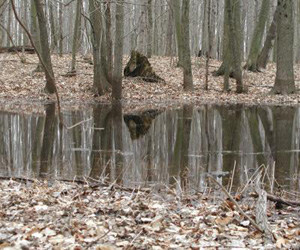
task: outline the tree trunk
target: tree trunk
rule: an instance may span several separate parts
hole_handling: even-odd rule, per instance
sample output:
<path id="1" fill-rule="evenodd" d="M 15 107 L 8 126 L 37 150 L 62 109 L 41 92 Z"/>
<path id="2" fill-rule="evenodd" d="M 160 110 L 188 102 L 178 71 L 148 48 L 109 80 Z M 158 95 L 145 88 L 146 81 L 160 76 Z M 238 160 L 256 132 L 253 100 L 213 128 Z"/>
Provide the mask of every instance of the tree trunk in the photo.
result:
<path id="1" fill-rule="evenodd" d="M 210 4 L 210 0 L 203 0 L 203 12 L 202 29 L 202 39 L 201 44 L 202 42 L 201 51 L 205 56 L 208 51 L 208 41 L 207 39 L 209 35 L 208 34 L 208 19 L 210 18 L 209 15 L 208 5 Z"/>
<path id="2" fill-rule="evenodd" d="M 53 7 L 53 3 L 49 1 L 49 16 L 50 22 L 51 38 L 51 50 L 55 50 L 53 49 L 57 47 L 57 37 L 55 23 L 54 18 Z"/>
<path id="3" fill-rule="evenodd" d="M 275 83 L 271 93 L 276 94 L 289 94 L 295 92 L 295 86 L 293 66 L 293 34 L 294 30 L 293 9 L 293 2 L 290 0 L 278 0 L 278 10 L 277 39 L 277 67 Z"/>
<path id="4" fill-rule="evenodd" d="M 232 64 L 235 77 L 237 86 L 236 91 L 237 93 L 241 93 L 244 91 L 243 86 L 242 74 L 241 63 L 241 36 L 240 13 L 240 0 L 226 0 L 226 10 L 228 16 L 229 28 L 229 43 L 232 54 Z"/>
<path id="5" fill-rule="evenodd" d="M 178 62 L 178 66 L 182 66 L 183 60 L 183 44 L 182 29 L 181 18 L 181 14 L 180 1 L 178 0 L 172 0 L 172 5 L 175 18 L 176 39 L 177 43 L 178 57 L 179 58 Z"/>
<path id="6" fill-rule="evenodd" d="M 40 164 L 40 177 L 45 178 L 46 178 L 47 174 L 49 174 L 49 167 L 52 165 L 53 151 L 55 132 L 56 123 L 55 110 L 55 103 L 53 103 L 45 105 L 46 113 L 46 117 L 45 121 L 43 139 L 41 151 Z"/>
<path id="7" fill-rule="evenodd" d="M 56 90 L 55 81 L 52 65 L 50 51 L 48 39 L 47 24 L 41 0 L 34 0 L 37 15 L 39 24 L 40 35 L 41 49 L 41 54 L 44 65 L 46 67 L 45 71 L 46 81 L 45 91 L 48 93 L 55 93 Z"/>
<path id="8" fill-rule="evenodd" d="M 100 55 L 101 49 L 102 27 L 101 12 L 101 7 L 100 3 L 96 2 L 93 0 L 89 0 L 90 22 L 91 20 L 92 30 L 92 41 L 93 51 L 94 71 L 93 84 L 94 90 L 96 95 L 103 95 L 106 90 L 107 92 L 108 88 L 108 84 L 104 76 L 103 75 L 103 69 L 101 66 L 101 59 Z"/>
<path id="9" fill-rule="evenodd" d="M 113 62 L 112 47 L 113 42 L 112 39 L 111 28 L 112 24 L 111 15 L 111 0 L 108 0 L 106 3 L 105 17 L 106 33 L 106 46 L 107 62 L 108 80 L 110 82 L 112 82 Z"/>
<path id="10" fill-rule="evenodd" d="M 81 23 L 81 14 L 82 0 L 77 0 L 76 10 L 76 14 L 74 27 L 73 36 L 72 53 L 72 59 L 71 68 L 71 72 L 76 72 L 76 55 L 78 46 L 79 38 Z"/>
<path id="11" fill-rule="evenodd" d="M 276 37 L 278 13 L 278 10 L 276 9 L 271 25 L 268 30 L 266 39 L 262 50 L 261 51 L 259 56 L 258 57 L 257 62 L 258 68 L 266 68 L 270 53 L 273 46 L 274 41 Z"/>
<path id="12" fill-rule="evenodd" d="M 11 34 L 11 28 L 12 12 L 12 8 L 10 4 L 8 7 L 7 26 L 7 33 L 10 34 Z M 10 47 L 11 43 L 10 38 L 9 40 L 9 35 L 7 35 L 6 46 L 6 47 Z"/>
<path id="13" fill-rule="evenodd" d="M 59 2 L 59 55 L 62 56 L 63 52 L 63 6 L 62 2 Z"/>
<path id="14" fill-rule="evenodd" d="M 124 5 L 123 7 L 124 0 L 120 0 L 117 5 L 116 8 L 116 24 L 115 39 L 114 60 L 113 82 L 112 89 L 112 99 L 115 100 L 120 100 L 122 97 L 122 63 L 123 53 L 124 21 Z"/>
<path id="15" fill-rule="evenodd" d="M 148 24 L 147 41 L 147 57 L 150 58 L 151 58 L 152 54 L 152 35 L 153 29 L 152 6 L 152 0 L 148 0 L 147 11 L 148 20 L 147 18 Z"/>
<path id="16" fill-rule="evenodd" d="M 247 62 L 245 66 L 245 68 L 251 71 L 256 72 L 259 70 L 257 63 L 257 61 L 259 54 L 261 46 L 265 28 L 269 13 L 270 7 L 270 0 L 263 0 L 262 3 L 261 9 L 259 14 L 259 18 L 256 24 L 256 25 L 252 39 L 250 50 L 250 51 Z"/>
<path id="17" fill-rule="evenodd" d="M 4 37 L 4 32 L 2 28 L 0 26 L 0 47 L 4 46 L 3 45 Z M 2 15 L 4 14 L 0 15 L 0 23 L 3 24 L 4 24 L 4 15 Z M 4 4 L 4 0 L 0 0 L 0 6 L 2 6 Z"/>
<path id="18" fill-rule="evenodd" d="M 173 12 L 171 7 L 169 7 L 168 14 L 167 32 L 166 39 L 165 55 L 168 56 L 172 56 L 172 52 L 173 30 Z"/>
<path id="19" fill-rule="evenodd" d="M 185 91 L 192 91 L 193 89 L 193 80 L 191 64 L 190 46 L 189 31 L 189 18 L 190 0 L 183 0 L 182 7 L 182 36 L 182 40 L 183 46 L 182 50 L 183 68 L 183 72 L 184 78 L 183 87 Z"/>

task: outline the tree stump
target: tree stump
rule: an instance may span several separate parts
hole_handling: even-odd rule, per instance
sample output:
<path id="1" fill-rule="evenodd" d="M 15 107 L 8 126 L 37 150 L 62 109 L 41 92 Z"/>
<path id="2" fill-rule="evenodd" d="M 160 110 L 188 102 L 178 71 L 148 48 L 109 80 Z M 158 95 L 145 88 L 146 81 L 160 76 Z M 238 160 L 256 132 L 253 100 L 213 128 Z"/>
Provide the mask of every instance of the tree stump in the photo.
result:
<path id="1" fill-rule="evenodd" d="M 144 81 L 149 82 L 161 82 L 159 81 L 165 82 L 164 80 L 157 75 L 156 74 L 153 69 L 147 57 L 136 51 L 132 51 L 130 59 L 126 66 L 124 70 L 124 76 L 129 77 L 127 76 L 134 77 L 141 77 Z"/>

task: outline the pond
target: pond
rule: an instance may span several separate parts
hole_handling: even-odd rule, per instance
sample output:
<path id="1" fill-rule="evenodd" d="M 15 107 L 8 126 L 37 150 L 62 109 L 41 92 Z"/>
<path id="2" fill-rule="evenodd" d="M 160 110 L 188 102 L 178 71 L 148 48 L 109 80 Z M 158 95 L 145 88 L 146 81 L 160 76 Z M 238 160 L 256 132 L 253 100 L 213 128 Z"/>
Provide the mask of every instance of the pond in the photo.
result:
<path id="1" fill-rule="evenodd" d="M 205 188 L 207 173 L 212 174 L 226 185 L 234 168 L 233 185 L 237 187 L 246 183 L 249 178 L 260 166 L 264 164 L 268 178 L 275 177 L 276 182 L 290 190 L 299 190 L 300 130 L 300 107 L 275 106 L 251 107 L 241 105 L 225 106 L 204 105 L 199 107 L 187 105 L 180 108 L 165 110 L 147 110 L 139 113 L 123 114 L 121 105 L 108 105 L 92 106 L 81 111 L 63 112 L 64 123 L 70 128 L 60 127 L 55 111 L 55 104 L 46 104 L 45 115 L 28 115 L 12 113 L 0 113 L 0 175 L 6 177 L 39 178 L 71 180 L 75 178 L 88 177 L 95 179 L 105 178 L 109 181 L 116 181 L 128 186 L 144 186 L 179 184 L 183 187 L 201 191 Z"/>

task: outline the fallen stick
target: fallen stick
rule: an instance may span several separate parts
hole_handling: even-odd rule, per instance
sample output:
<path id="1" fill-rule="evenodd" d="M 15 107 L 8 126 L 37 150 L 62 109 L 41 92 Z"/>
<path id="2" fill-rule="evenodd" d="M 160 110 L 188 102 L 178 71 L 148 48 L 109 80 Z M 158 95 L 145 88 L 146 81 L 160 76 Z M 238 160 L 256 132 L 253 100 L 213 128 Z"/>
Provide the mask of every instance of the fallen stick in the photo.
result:
<path id="1" fill-rule="evenodd" d="M 262 233 L 264 233 L 264 230 L 250 217 L 244 212 L 236 201 L 228 192 L 219 182 L 212 177 L 210 176 L 208 176 L 214 183 L 218 185 L 227 196 L 234 204 L 238 210 L 246 219 L 250 221 L 250 222 L 256 229 Z"/>
<path id="2" fill-rule="evenodd" d="M 281 198 L 271 194 L 267 194 L 267 199 L 271 201 L 276 202 L 287 205 L 292 206 L 300 206 L 300 202 L 298 201 L 294 201 Z M 259 197 L 258 196 L 258 194 L 256 193 L 251 193 L 251 196 L 255 198 Z"/>

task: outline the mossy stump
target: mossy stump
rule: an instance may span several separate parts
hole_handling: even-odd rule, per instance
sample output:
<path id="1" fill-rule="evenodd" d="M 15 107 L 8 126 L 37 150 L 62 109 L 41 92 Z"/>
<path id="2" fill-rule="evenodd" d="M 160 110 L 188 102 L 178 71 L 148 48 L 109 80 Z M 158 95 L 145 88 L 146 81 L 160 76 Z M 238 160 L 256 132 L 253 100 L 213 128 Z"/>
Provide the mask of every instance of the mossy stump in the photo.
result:
<path id="1" fill-rule="evenodd" d="M 124 76 L 129 77 L 141 77 L 144 81 L 149 82 L 165 82 L 164 80 L 157 75 L 156 74 L 153 69 L 147 57 L 136 51 L 132 51 L 130 59 L 127 64 L 124 70 Z"/>

